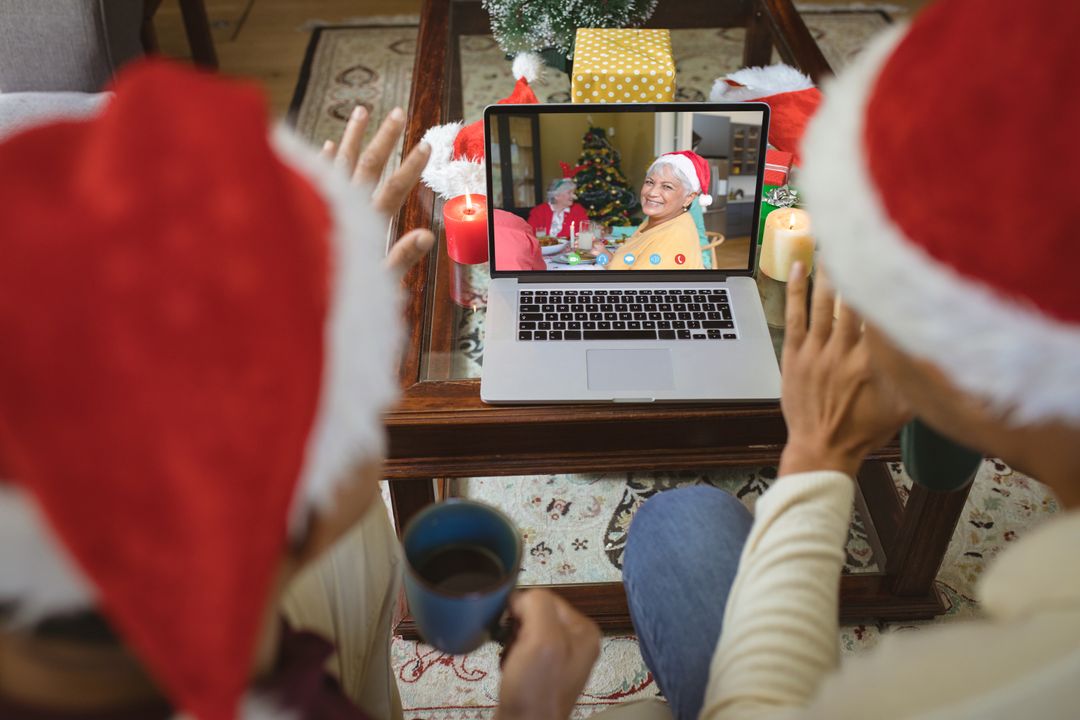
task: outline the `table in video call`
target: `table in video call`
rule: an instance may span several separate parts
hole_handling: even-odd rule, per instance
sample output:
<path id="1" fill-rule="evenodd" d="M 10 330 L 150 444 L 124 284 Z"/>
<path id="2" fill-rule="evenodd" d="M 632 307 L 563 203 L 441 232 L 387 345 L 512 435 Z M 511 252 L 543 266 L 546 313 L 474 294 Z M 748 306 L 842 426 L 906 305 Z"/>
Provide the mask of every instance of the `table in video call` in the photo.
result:
<path id="1" fill-rule="evenodd" d="M 777 464 L 787 434 L 778 403 L 485 406 L 478 392 L 486 266 L 455 267 L 446 254 L 442 235 L 441 204 L 427 188 L 419 188 L 409 199 L 398 220 L 403 227 L 431 227 L 440 239 L 435 250 L 406 276 L 408 340 L 399 374 L 403 392 L 400 404 L 386 416 L 389 444 L 386 471 L 398 531 L 418 510 L 448 493 L 450 478 L 561 473 L 674 471 Z M 903 504 L 886 463 L 900 458 L 896 441 L 871 456 L 859 474 L 856 504 L 875 555 L 877 571 L 845 574 L 841 580 L 840 616 L 847 620 L 874 618 L 886 620 L 926 618 L 945 612 L 945 605 L 933 582 L 965 502 L 967 489 L 945 494 L 914 486 Z M 417 144 L 428 127 L 463 117 L 460 38 L 491 32 L 479 1 L 424 0 L 418 55 L 426 60 L 415 67 L 405 145 Z M 744 65 L 768 65 L 774 45 L 783 59 L 818 80 L 832 72 L 789 0 L 754 0 L 722 6 L 693 2 L 667 4 L 661 19 L 665 27 L 747 27 Z M 551 586 L 608 631 L 631 630 L 624 589 L 616 582 Z M 451 301 L 451 282 L 468 282 L 473 288 L 471 308 Z M 402 600 L 398 632 L 412 637 L 416 629 Z M 548 439 L 561 436 L 588 438 L 588 442 L 553 445 Z M 779 352 L 783 335 L 776 331 L 773 344 Z"/>

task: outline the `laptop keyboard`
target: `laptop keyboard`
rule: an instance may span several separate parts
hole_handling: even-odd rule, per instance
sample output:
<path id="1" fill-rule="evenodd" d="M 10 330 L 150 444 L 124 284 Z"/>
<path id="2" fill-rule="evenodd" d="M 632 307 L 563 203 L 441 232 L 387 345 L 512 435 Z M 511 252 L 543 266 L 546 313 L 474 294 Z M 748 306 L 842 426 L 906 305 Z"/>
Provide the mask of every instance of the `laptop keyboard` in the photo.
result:
<path id="1" fill-rule="evenodd" d="M 518 321 L 517 336 L 519 341 L 626 340 L 736 340 L 737 335 L 727 289 L 706 289 L 628 290 L 520 290 L 518 296 Z"/>

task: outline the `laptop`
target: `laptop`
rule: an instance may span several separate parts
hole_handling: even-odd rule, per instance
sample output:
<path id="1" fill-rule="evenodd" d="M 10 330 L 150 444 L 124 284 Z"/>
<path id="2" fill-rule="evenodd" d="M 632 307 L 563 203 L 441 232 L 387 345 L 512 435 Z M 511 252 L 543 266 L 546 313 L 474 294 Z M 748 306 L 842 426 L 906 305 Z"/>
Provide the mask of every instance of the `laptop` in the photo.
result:
<path id="1" fill-rule="evenodd" d="M 779 399 L 779 369 L 754 277 L 769 111 L 764 103 L 495 105 L 487 107 L 484 114 L 488 200 L 489 288 L 480 397 L 487 403 L 730 401 L 747 402 Z M 710 167 L 709 193 L 715 201 L 701 210 L 705 238 L 697 228 L 693 247 L 687 245 L 686 220 L 667 219 L 670 231 L 642 257 L 626 257 L 643 218 L 642 186 L 659 187 L 657 178 L 646 181 L 646 173 L 656 156 L 672 151 L 696 149 Z M 574 171 L 578 208 L 561 215 L 576 227 L 553 229 L 547 193 L 553 179 Z M 604 181 L 621 173 L 630 192 Z M 593 151 L 581 167 L 585 134 Z M 596 206 L 586 223 L 581 222 L 585 202 Z M 595 200 L 604 191 L 612 198 L 601 208 Z M 661 207 L 650 188 L 649 210 Z M 540 257 L 527 236 L 537 235 Z M 720 246 L 698 251 L 723 236 Z"/>

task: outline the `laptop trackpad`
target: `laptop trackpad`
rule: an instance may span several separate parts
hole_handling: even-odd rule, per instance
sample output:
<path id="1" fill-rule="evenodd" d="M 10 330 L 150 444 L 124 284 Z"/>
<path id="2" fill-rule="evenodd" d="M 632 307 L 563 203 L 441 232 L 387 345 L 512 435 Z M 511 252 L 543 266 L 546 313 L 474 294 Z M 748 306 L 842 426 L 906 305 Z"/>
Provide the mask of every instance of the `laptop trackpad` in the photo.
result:
<path id="1" fill-rule="evenodd" d="M 674 389 L 673 369 L 669 349 L 587 350 L 587 367 L 588 389 L 595 391 L 641 391 L 670 390 Z"/>

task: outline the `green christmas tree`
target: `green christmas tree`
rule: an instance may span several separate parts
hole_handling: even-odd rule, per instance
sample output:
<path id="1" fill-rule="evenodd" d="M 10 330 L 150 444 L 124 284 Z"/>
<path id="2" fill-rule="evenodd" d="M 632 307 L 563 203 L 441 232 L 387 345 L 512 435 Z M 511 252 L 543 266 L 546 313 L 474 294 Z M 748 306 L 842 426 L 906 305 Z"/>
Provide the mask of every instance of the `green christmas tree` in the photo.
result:
<path id="1" fill-rule="evenodd" d="M 590 127 L 583 137 L 583 149 L 577 164 L 584 167 L 575 174 L 578 202 L 584 206 L 591 220 L 607 226 L 622 226 L 634 224 L 631 217 L 640 205 L 637 192 L 629 186 L 627 179 L 620 169 L 621 156 L 608 140 L 603 128 Z"/>
<path id="2" fill-rule="evenodd" d="M 483 0 L 482 5 L 489 13 L 492 33 L 502 49 L 512 55 L 525 51 L 539 51 L 553 47 L 566 57 L 572 57 L 575 37 L 577 28 L 620 28 L 637 26 L 648 20 L 656 6 L 657 0 Z"/>

